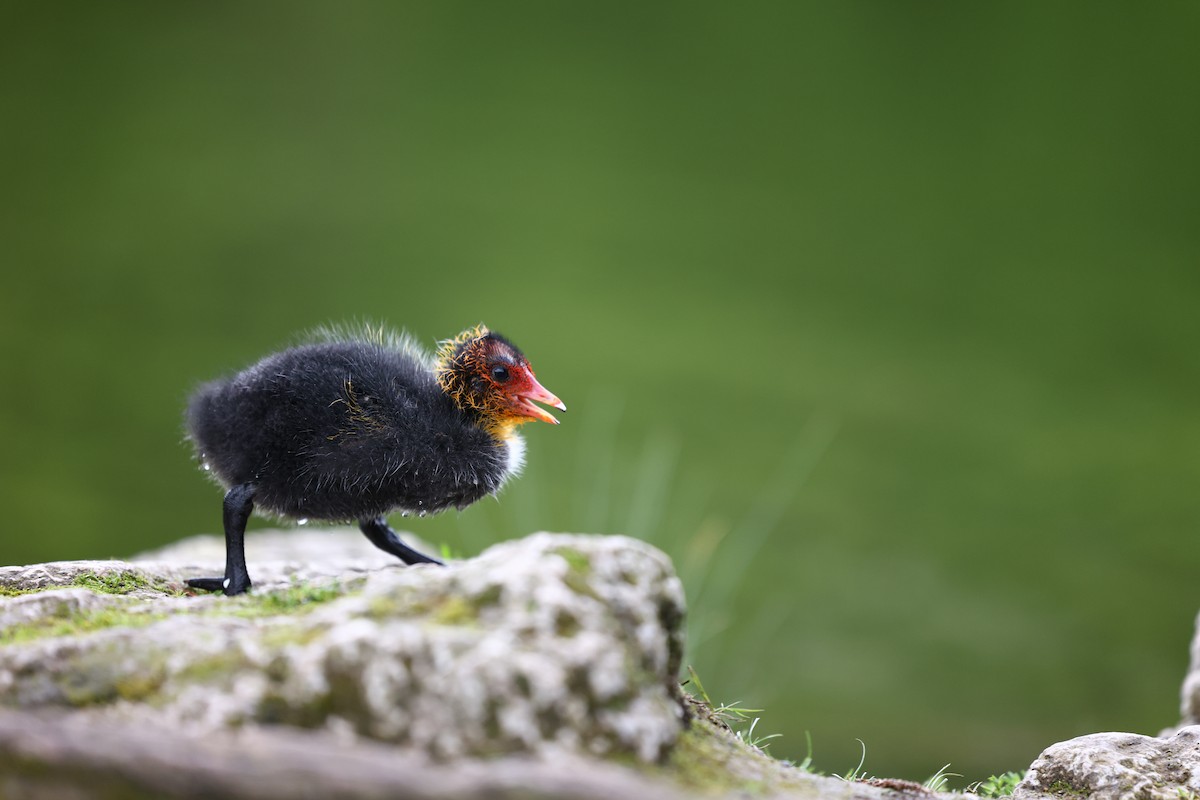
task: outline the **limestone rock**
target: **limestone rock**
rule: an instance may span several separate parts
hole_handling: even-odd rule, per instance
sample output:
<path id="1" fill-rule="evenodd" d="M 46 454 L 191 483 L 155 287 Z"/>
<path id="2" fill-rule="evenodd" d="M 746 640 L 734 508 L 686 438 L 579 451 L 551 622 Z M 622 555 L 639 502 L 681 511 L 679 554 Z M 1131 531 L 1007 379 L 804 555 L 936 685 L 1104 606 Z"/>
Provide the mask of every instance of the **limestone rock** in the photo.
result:
<path id="1" fill-rule="evenodd" d="M 1135 798 L 1142 800 L 1177 800 L 1200 795 L 1200 726 L 1184 727 L 1170 738 L 1158 738 L 1128 733 L 1100 733 L 1080 737 L 1053 745 L 1045 750 L 1033 764 L 1014 794 L 1015 800 L 1034 800 L 1090 797 L 1096 800 Z"/>
<path id="2" fill-rule="evenodd" d="M 74 713 L 0 711 L 0 798 L 7 800 L 166 800 L 171 797 L 192 800 L 352 800 L 625 800 L 650 796 L 658 800 L 689 800 L 695 797 L 667 780 L 596 759 L 564 754 L 550 760 L 516 756 L 501 759 L 456 761 L 452 766 L 433 762 L 414 752 L 367 740 L 348 741 L 329 732 L 253 726 L 215 736 L 184 729 L 105 721 Z"/>
<path id="3" fill-rule="evenodd" d="M 562 798 L 566 800 L 715 797 L 882 798 L 902 790 L 811 775 L 750 748 L 679 692 L 678 677 L 683 645 L 684 593 L 667 556 L 643 542 L 621 537 L 540 534 L 498 545 L 465 562 L 407 567 L 371 546 L 357 531 L 303 530 L 252 533 L 246 547 L 254 592 L 235 598 L 192 592 L 186 578 L 216 574 L 225 557 L 219 537 L 196 537 L 128 561 L 70 562 L 0 569 L 0 799 L 160 798 Z"/>
<path id="4" fill-rule="evenodd" d="M 251 723 L 278 723 L 337 731 L 409 745 L 440 758 L 555 749 L 573 752 L 626 753 L 647 762 L 656 761 L 680 734 L 682 717 L 674 681 L 681 655 L 682 588 L 666 557 L 632 539 L 541 534 L 494 547 L 478 558 L 441 568 L 395 566 L 357 573 L 352 560 L 315 559 L 298 568 L 255 564 L 252 574 L 266 577 L 251 598 L 146 597 L 146 587 L 125 595 L 98 595 L 83 588 L 60 589 L 5 598 L 0 623 L 16 645 L 0 648 L 0 704 L 26 708 L 81 707 L 116 718 L 139 718 L 212 731 Z M 35 588 L 77 581 L 80 575 L 112 575 L 114 564 L 62 564 L 0 575 L 9 588 Z M 271 588 L 299 575 L 305 581 L 296 602 L 314 606 L 307 614 L 288 614 L 289 588 Z M 59 623 L 67 633 L 73 621 L 88 635 L 38 636 Z M 129 573 L 150 580 L 171 570 L 147 566 Z M 322 585 L 322 570 L 339 576 Z"/>

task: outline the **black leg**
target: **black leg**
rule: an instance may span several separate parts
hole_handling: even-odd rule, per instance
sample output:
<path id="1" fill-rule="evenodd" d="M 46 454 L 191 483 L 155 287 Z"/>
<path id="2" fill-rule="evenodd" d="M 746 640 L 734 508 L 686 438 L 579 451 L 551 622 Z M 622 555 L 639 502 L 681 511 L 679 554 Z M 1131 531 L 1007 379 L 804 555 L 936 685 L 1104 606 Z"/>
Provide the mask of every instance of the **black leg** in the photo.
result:
<path id="1" fill-rule="evenodd" d="M 384 551 L 401 559 L 405 564 L 428 563 L 442 565 L 441 561 L 422 554 L 405 545 L 391 528 L 384 517 L 360 520 L 360 529 L 373 544 Z"/>
<path id="2" fill-rule="evenodd" d="M 212 591 L 222 591 L 228 596 L 244 593 L 251 585 L 245 562 L 244 549 L 244 532 L 252 510 L 256 488 L 254 484 L 249 483 L 232 487 L 225 496 L 223 507 L 223 520 L 226 542 L 226 564 L 224 578 L 203 578 L 187 580 L 188 585 L 194 588 Z"/>

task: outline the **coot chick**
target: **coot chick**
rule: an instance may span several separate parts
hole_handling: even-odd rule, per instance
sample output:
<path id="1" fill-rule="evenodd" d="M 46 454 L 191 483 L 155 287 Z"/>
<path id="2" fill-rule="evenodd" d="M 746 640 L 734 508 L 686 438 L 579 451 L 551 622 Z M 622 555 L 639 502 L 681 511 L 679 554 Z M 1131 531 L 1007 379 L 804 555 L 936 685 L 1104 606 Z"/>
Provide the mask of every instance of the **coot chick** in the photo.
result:
<path id="1" fill-rule="evenodd" d="M 232 377 L 202 385 L 190 400 L 186 416 L 188 434 L 204 467 L 226 490 L 223 509 L 226 555 L 225 576 L 188 580 L 191 587 L 237 595 L 251 587 L 244 556 L 244 530 L 252 510 L 283 518 L 356 522 L 372 544 L 408 563 L 441 563 L 406 546 L 387 523 L 386 514 L 397 510 L 422 515 L 465 506 L 496 492 L 522 467 L 525 447 L 516 427 L 533 419 L 556 424 L 558 420 L 534 403 L 544 403 L 565 412 L 565 405 L 538 382 L 526 357 L 511 341 L 481 325 L 444 342 L 432 357 L 406 336 L 368 329 L 352 333 L 325 331 L 320 340 L 272 354 Z"/>

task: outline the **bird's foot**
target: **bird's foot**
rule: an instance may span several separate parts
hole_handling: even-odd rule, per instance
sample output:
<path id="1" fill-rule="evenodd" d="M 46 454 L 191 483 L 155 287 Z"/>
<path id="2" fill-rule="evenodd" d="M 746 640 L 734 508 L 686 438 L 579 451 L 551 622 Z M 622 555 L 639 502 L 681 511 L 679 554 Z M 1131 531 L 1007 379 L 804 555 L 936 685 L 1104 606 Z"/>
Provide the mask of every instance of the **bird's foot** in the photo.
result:
<path id="1" fill-rule="evenodd" d="M 190 579 L 186 581 L 189 587 L 206 591 L 220 591 L 229 596 L 240 594 L 245 592 L 250 588 L 251 584 L 249 580 L 233 581 L 223 577 L 203 578 Z"/>

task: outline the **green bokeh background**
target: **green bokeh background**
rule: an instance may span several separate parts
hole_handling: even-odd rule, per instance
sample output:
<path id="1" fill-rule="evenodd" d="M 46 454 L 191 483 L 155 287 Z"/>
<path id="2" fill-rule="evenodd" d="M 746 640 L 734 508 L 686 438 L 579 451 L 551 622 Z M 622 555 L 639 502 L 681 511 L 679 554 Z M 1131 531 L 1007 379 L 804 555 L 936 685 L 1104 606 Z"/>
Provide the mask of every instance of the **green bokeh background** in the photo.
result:
<path id="1" fill-rule="evenodd" d="M 219 527 L 219 492 L 200 477 L 182 440 L 181 408 L 195 383 L 243 366 L 316 324 L 362 316 L 406 328 L 429 343 L 482 320 L 516 340 L 570 410 L 561 427 L 529 426 L 530 469 L 499 500 L 409 527 L 464 554 L 537 529 L 634 533 L 662 546 L 678 563 L 693 601 L 691 661 L 714 698 L 764 708 L 758 732 L 780 732 L 773 753 L 802 758 L 811 731 L 816 767 L 838 773 L 855 764 L 864 740 L 867 773 L 922 779 L 947 762 L 968 781 L 1027 764 L 1050 742 L 1099 729 L 1153 732 L 1177 720 L 1177 694 L 1200 593 L 1200 200 L 1200 4 L 1138 3 L 211 3 L 7 3 L 0 7 L 0 295 L 2 562 L 118 556 Z"/>

